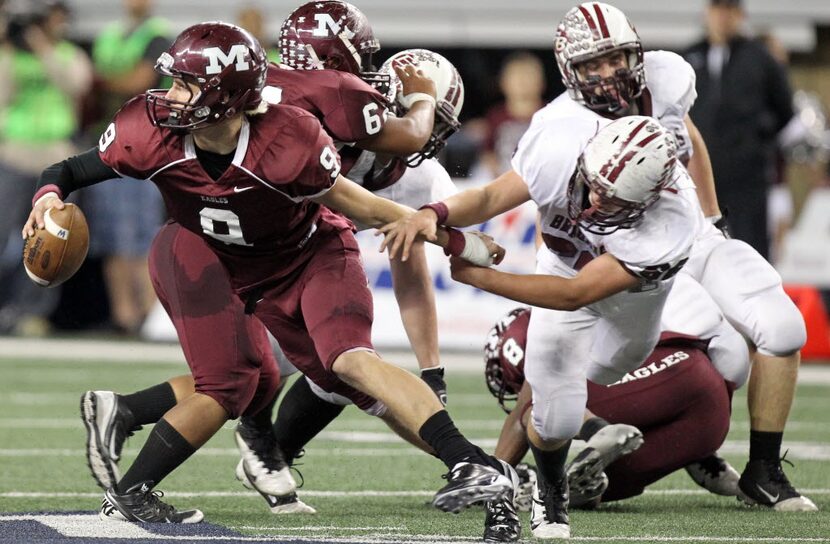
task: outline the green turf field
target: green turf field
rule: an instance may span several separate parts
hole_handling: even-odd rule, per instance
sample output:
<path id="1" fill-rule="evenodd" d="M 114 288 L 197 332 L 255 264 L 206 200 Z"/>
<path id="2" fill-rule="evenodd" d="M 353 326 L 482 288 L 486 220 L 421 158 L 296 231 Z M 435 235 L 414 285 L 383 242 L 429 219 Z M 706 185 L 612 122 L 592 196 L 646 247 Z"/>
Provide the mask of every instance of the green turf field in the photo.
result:
<path id="1" fill-rule="evenodd" d="M 258 496 L 244 489 L 232 476 L 237 458 L 229 423 L 207 446 L 159 486 L 175 506 L 202 508 L 208 521 L 224 525 L 245 534 L 287 539 L 305 537 L 309 540 L 339 537 L 382 542 L 472 540 L 481 537 L 484 511 L 474 508 L 454 517 L 426 506 L 433 492 L 442 485 L 443 464 L 402 443 L 379 422 L 349 407 L 327 432 L 312 444 L 300 468 L 306 480 L 299 497 L 319 510 L 316 516 L 289 517 L 272 515 Z M 183 365 L 164 363 L 118 363 L 0 359 L 0 504 L 1 513 L 97 509 L 101 494 L 88 473 L 83 452 L 85 432 L 78 416 L 78 397 L 87 389 L 137 390 L 187 370 Z M 661 481 L 640 498 L 607 505 L 595 512 L 572 512 L 573 539 L 606 542 L 830 542 L 830 424 L 830 385 L 801 385 L 785 441 L 796 467 L 787 467 L 788 476 L 823 510 L 816 514 L 783 514 L 740 506 L 734 499 L 712 496 L 695 487 L 684 471 Z M 450 412 L 466 435 L 492 452 L 503 414 L 486 389 L 480 374 L 448 373 Z M 739 392 L 735 399 L 733 425 L 723 455 L 740 471 L 744 467 L 748 429 L 745 396 Z M 127 442 L 126 460 L 130 461 L 143 442 L 146 429 Z M 525 523 L 524 539 L 530 538 L 526 514 L 521 514 Z"/>

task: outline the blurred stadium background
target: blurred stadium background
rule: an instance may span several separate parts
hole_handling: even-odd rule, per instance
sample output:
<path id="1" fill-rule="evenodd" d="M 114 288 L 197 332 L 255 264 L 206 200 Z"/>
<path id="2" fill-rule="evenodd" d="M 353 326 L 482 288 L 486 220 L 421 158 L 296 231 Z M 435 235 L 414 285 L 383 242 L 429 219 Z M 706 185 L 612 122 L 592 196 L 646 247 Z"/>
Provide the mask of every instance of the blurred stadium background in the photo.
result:
<path id="1" fill-rule="evenodd" d="M 91 255 L 75 278 L 65 284 L 49 313 L 31 320 L 10 303 L 14 282 L 4 275 L 0 284 L 0 395 L 6 413 L 0 420 L 0 513 L 94 509 L 99 495 L 83 467 L 82 427 L 75 415 L 77 395 L 89 388 L 135 389 L 185 370 L 172 328 L 158 306 L 133 331 L 113 326 L 101 256 Z M 830 362 L 830 333 L 826 308 L 830 307 L 830 130 L 825 119 L 830 102 L 830 3 L 825 0 L 743 0 L 749 34 L 774 37 L 785 51 L 800 127 L 780 148 L 785 165 L 783 183 L 770 188 L 773 260 L 807 321 L 809 338 L 804 363 L 820 363 L 807 371 L 787 435 L 801 469 L 791 474 L 826 512 L 830 506 L 830 437 L 825 426 L 830 383 L 825 363 Z M 401 444 L 385 445 L 381 427 L 353 412 L 321 441 L 321 452 L 310 455 L 308 470 L 316 475 L 309 491 L 330 513 L 368 504 L 365 516 L 354 522 L 332 515 L 322 518 L 330 531 L 315 530 L 307 520 L 278 523 L 232 480 L 233 458 L 229 433 L 220 433 L 200 456 L 202 463 L 190 463 L 170 479 L 169 488 L 183 497 L 203 496 L 210 519 L 247 534 L 331 539 L 359 536 L 365 542 L 439 541 L 441 534 L 463 542 L 480 532 L 479 513 L 432 521 L 422 504 L 436 481 L 413 476 L 393 483 L 375 477 L 377 459 L 394 471 L 402 458 L 411 472 L 437 474 L 440 467 L 431 460 L 407 457 Z M 452 138 L 441 158 L 461 189 L 493 178 L 482 163 L 488 109 L 503 100 L 498 79 L 504 61 L 517 51 L 528 51 L 544 66 L 546 102 L 564 90 L 552 54 L 552 36 L 557 22 L 574 3 L 561 0 L 362 0 L 354 3 L 367 15 L 382 46 L 379 62 L 404 47 L 429 47 L 453 61 L 465 81 L 464 129 Z M 642 498 L 614 510 L 615 522 L 591 513 L 576 514 L 582 539 L 599 541 L 830 542 L 830 521 L 827 516 L 772 518 L 755 513 L 739 516 L 734 504 L 713 503 L 711 497 L 701 496 L 688 479 L 673 477 Z M 435 279 L 442 346 L 448 353 L 452 410 L 464 431 L 492 446 L 500 424 L 500 413 L 486 393 L 479 373 L 483 341 L 489 327 L 514 304 L 453 283 L 444 256 L 436 250 L 429 255 Z M 655 3 L 651 0 L 612 1 L 634 21 L 646 48 L 681 51 L 703 36 L 706 0 Z M 281 21 L 297 6 L 298 0 L 247 1 L 205 0 L 155 0 L 152 13 L 170 21 L 171 36 L 188 25 L 205 20 L 238 21 L 241 10 L 253 7 L 263 15 L 265 45 L 274 46 Z M 371 232 L 360 235 L 370 282 L 376 297 L 376 342 L 382 349 L 400 350 L 399 357 L 413 366 L 392 292 L 388 264 Z M 527 206 L 481 226 L 509 249 L 506 268 L 526 272 L 533 269 L 533 209 Z M 88 52 L 104 26 L 123 18 L 126 1 L 69 0 L 68 38 Z M 736 464 L 746 457 L 744 442 L 748 427 L 744 396 L 735 400 L 736 421 L 727 455 Z M 324 462 L 345 439 L 359 456 L 334 468 Z M 10 242 L 0 260 L 19 266 L 19 246 Z M 24 542 L 26 536 L 6 534 L 0 514 L 0 542 Z M 83 150 L 98 138 L 80 132 L 73 137 Z M 347 495 L 354 488 L 379 491 L 374 495 Z M 673 515 L 673 526 L 667 527 L 662 515 Z M 137 437 L 128 458 L 143 438 Z"/>

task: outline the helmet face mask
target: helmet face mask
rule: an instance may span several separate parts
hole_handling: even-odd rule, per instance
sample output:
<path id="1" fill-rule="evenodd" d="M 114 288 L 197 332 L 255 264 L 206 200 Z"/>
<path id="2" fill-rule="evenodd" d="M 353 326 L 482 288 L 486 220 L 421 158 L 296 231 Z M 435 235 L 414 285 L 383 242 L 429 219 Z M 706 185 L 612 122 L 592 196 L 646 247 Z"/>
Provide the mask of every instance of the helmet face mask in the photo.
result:
<path id="1" fill-rule="evenodd" d="M 171 98 L 167 89 L 152 89 L 146 92 L 146 106 L 151 122 L 156 126 L 182 131 L 194 130 L 217 123 L 245 111 L 256 109 L 262 103 L 260 94 L 265 82 L 267 59 L 265 53 L 258 41 L 245 30 L 226 23 L 214 22 L 195 25 L 182 32 L 167 52 L 161 54 L 154 68 L 158 73 L 181 81 L 191 91 L 188 101 Z M 192 87 L 198 88 L 198 92 L 194 92 Z"/>
<path id="2" fill-rule="evenodd" d="M 641 221 L 646 210 L 659 199 L 661 191 L 673 181 L 676 164 L 676 143 L 673 136 L 654 119 L 640 116 L 627 116 L 604 126 L 588 144 L 579 158 L 576 170 L 570 181 L 568 193 L 568 206 L 570 219 L 584 230 L 599 235 L 609 234 L 619 229 L 633 228 Z"/>
<path id="3" fill-rule="evenodd" d="M 434 52 L 424 49 L 410 49 L 399 52 L 388 59 L 379 70 L 389 78 L 388 92 L 384 93 L 397 114 L 405 113 L 397 100 L 402 97 L 402 85 L 393 67 L 413 65 L 435 82 L 437 96 L 434 125 L 427 143 L 419 152 L 407 157 L 406 162 L 411 167 L 415 167 L 425 160 L 434 157 L 445 147 L 447 139 L 460 129 L 461 124 L 458 118 L 464 103 L 464 87 L 462 79 L 453 65 L 444 57 Z"/>
<path id="4" fill-rule="evenodd" d="M 564 83 L 572 99 L 591 109 L 614 114 L 627 109 L 642 93 L 646 84 L 642 45 L 636 30 L 621 11 L 610 5 L 598 2 L 588 2 L 571 9 L 559 24 L 554 44 L 554 52 Z M 628 67 L 617 69 L 612 76 L 604 78 L 597 76 L 583 77 L 580 71 L 580 64 L 611 55 L 618 51 L 624 51 Z"/>

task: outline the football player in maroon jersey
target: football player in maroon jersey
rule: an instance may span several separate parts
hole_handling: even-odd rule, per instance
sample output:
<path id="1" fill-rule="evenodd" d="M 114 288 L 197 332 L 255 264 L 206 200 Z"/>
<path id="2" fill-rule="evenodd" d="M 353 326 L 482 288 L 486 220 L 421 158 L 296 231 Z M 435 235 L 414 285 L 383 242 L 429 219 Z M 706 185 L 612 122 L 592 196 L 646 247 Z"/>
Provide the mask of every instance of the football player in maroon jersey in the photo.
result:
<path id="1" fill-rule="evenodd" d="M 315 115 L 340 147 L 341 172 L 370 190 L 390 192 L 406 170 L 407 165 L 434 156 L 458 125 L 457 116 L 464 91 L 457 73 L 438 98 L 438 108 L 433 118 L 434 83 L 408 64 L 382 74 L 371 70 L 371 55 L 379 48 L 366 17 L 356 7 L 340 1 L 305 3 L 288 17 L 280 32 L 281 53 L 286 62 L 281 66 L 269 65 L 264 93 L 272 101 L 297 106 Z M 206 314 L 202 309 L 202 292 L 192 279 L 160 274 L 156 276 L 157 290 L 172 291 L 177 281 L 192 281 L 193 287 L 181 291 L 177 301 L 181 315 L 199 315 L 199 326 L 176 327 L 190 367 L 216 368 L 212 381 L 218 384 L 239 383 L 234 377 L 237 368 L 250 366 L 248 361 L 263 358 L 263 368 L 273 367 L 273 358 L 262 324 L 245 316 L 242 302 L 234 296 L 217 258 L 201 237 L 194 236 L 183 248 L 194 255 L 187 262 L 198 263 L 204 274 L 193 268 L 188 277 L 209 283 L 217 301 L 222 301 L 222 310 Z M 117 463 L 126 434 L 145 424 L 155 423 L 166 411 L 195 390 L 193 375 L 182 376 L 125 397 L 109 391 L 87 391 L 82 398 L 83 417 L 88 430 L 87 458 L 97 483 L 106 490 L 119 478 Z M 431 366 L 438 363 L 437 332 L 433 292 L 424 254 L 421 250 L 410 263 L 392 262 L 396 290 L 410 337 L 425 380 L 440 398 L 445 392 L 442 368 Z M 252 482 L 276 512 L 304 510 L 293 492 L 294 483 L 270 429 L 270 406 L 253 417 L 243 412 L 235 437 L 246 462 L 241 465 L 243 482 Z M 306 416 L 304 428 L 324 428 L 343 408 L 319 400 L 303 382 L 298 381 L 289 393 L 285 407 L 292 406 L 300 413 L 314 413 L 316 425 L 310 425 Z M 401 82 L 400 94 L 407 106 L 400 117 L 389 114 L 387 101 L 367 80 L 383 88 L 391 76 Z M 408 161 L 394 157 L 382 165 L 370 151 L 410 157 Z M 283 437 L 289 450 L 307 441 L 300 437 Z M 171 221 L 161 231 L 170 235 L 183 227 Z M 192 341 L 202 335 L 201 331 L 211 331 L 211 342 Z M 309 55 L 321 62 L 308 65 Z M 245 393 L 230 398 L 248 398 Z M 319 30 L 317 20 L 325 22 Z"/>
<path id="2" fill-rule="evenodd" d="M 707 357 L 708 342 L 679 334 L 665 332 L 653 352 L 639 368 L 627 374 L 617 383 L 607 386 L 588 383 L 588 408 L 594 417 L 587 416 L 579 437 L 587 442 L 585 452 L 605 456 L 602 465 L 605 470 L 596 487 L 587 489 L 581 485 L 577 456 L 567 469 L 571 486 L 570 503 L 572 507 L 592 508 L 600 503 L 624 499 L 641 494 L 645 487 L 684 466 L 695 481 L 713 493 L 737 497 L 739 473 L 715 453 L 726 437 L 729 426 L 731 398 L 734 385 L 724 380 Z M 488 388 L 507 414 L 494 455 L 514 465 L 520 463 L 528 451 L 526 428 L 531 400 L 530 388 L 524 379 L 524 356 L 531 309 L 524 307 L 511 311 L 494 325 L 485 344 L 485 375 Z M 628 455 L 614 449 L 623 442 L 613 440 L 620 432 L 633 425 L 642 432 L 641 447 Z M 710 459 L 717 462 L 708 472 L 697 467 L 699 459 Z M 525 489 L 519 506 L 529 507 L 529 489 Z M 722 471 L 728 471 L 730 478 L 723 478 Z"/>
<path id="3" fill-rule="evenodd" d="M 314 116 L 300 108 L 278 104 L 275 96 L 263 95 L 267 63 L 262 47 L 248 32 L 226 23 L 202 23 L 184 30 L 157 63 L 157 70 L 174 79 L 170 89 L 150 91 L 125 103 L 100 139 L 99 147 L 45 169 L 23 237 L 43 227 L 44 211 L 60 206 L 71 191 L 123 174 L 155 182 L 163 194 L 169 215 L 183 228 L 160 232 L 149 263 L 156 288 L 177 329 L 192 327 L 199 333 L 190 340 L 210 342 L 212 331 L 199 330 L 201 317 L 228 308 L 225 292 L 216 298 L 205 278 L 220 271 L 207 269 L 187 251 L 195 235 L 204 239 L 226 273 L 235 295 L 243 300 L 246 314 L 255 316 L 272 332 L 291 361 L 324 390 L 343 394 L 364 410 L 381 415 L 406 438 L 442 459 L 450 470 L 449 483 L 435 495 L 434 506 L 456 512 L 470 503 L 512 495 L 514 471 L 465 440 L 426 383 L 378 357 L 371 345 L 372 302 L 349 220 L 329 209 L 338 210 L 368 226 L 377 226 L 404 216 L 412 210 L 376 196 L 340 175 L 340 162 L 333 143 Z M 182 399 L 161 417 L 129 471 L 106 492 L 100 515 L 105 520 L 193 523 L 204 518 L 199 510 L 180 511 L 162 502 L 152 488 L 187 458 L 230 418 L 246 411 L 255 416 L 271 398 L 279 378 L 274 371 L 262 367 L 262 355 L 235 369 L 236 382 L 228 384 L 222 368 L 193 368 L 197 392 Z M 456 248 L 478 244 L 485 263 L 501 249 L 475 235 L 442 233 L 443 244 Z M 202 314 L 182 314 L 180 292 L 201 287 Z"/>

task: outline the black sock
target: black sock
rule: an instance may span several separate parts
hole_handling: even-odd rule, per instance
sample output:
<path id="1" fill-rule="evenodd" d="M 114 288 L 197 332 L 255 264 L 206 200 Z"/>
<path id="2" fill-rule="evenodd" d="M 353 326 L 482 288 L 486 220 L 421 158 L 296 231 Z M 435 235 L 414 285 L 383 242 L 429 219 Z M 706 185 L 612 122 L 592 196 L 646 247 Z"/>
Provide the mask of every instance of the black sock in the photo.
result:
<path id="1" fill-rule="evenodd" d="M 286 458 L 290 463 L 307 443 L 321 431 L 343 411 L 344 406 L 336 405 L 319 398 L 311 389 L 307 379 L 301 376 L 286 393 L 279 407 L 276 420 L 274 424 L 274 432 L 276 439 Z"/>
<path id="2" fill-rule="evenodd" d="M 240 416 L 240 422 L 245 425 L 260 428 L 270 427 L 272 425 L 273 409 L 278 398 L 284 387 L 284 382 L 279 386 L 270 402 L 257 413 L 251 416 Z"/>
<path id="3" fill-rule="evenodd" d="M 183 436 L 164 419 L 160 419 L 151 431 L 147 440 L 132 465 L 116 486 L 117 492 L 123 493 L 137 483 L 145 481 L 152 481 L 154 485 L 158 483 L 193 454 L 196 450 Z"/>
<path id="4" fill-rule="evenodd" d="M 750 449 L 749 456 L 750 460 L 755 460 L 764 459 L 776 461 L 780 459 L 780 452 L 783 436 L 783 432 L 765 432 L 750 430 Z"/>
<path id="5" fill-rule="evenodd" d="M 176 405 L 176 398 L 172 387 L 168 381 L 128 395 L 118 395 L 119 401 L 124 403 L 127 408 L 131 411 L 135 419 L 134 424 L 139 425 L 152 424 L 158 422 L 166 412 Z"/>
<path id="6" fill-rule="evenodd" d="M 552 484 L 561 480 L 565 475 L 565 465 L 571 441 L 569 440 L 559 449 L 552 451 L 546 451 L 538 449 L 535 445 L 528 441 L 536 463 L 539 474 L 546 483 Z"/>
<path id="7" fill-rule="evenodd" d="M 486 454 L 479 448 L 467 440 L 456 427 L 446 410 L 441 410 L 429 418 L 419 430 L 419 437 L 437 452 L 437 457 L 441 459 L 450 470 L 458 463 L 465 461 L 491 466 L 501 471 L 501 467 L 493 457 Z"/>
<path id="8" fill-rule="evenodd" d="M 587 442 L 596 432 L 609 425 L 609 422 L 597 416 L 594 416 L 584 422 L 579 432 L 579 438 Z"/>

